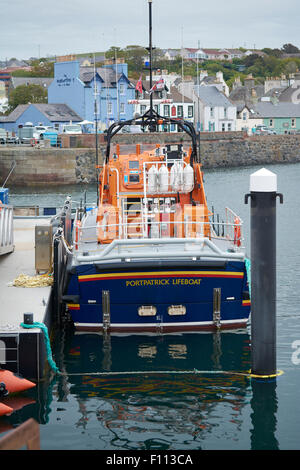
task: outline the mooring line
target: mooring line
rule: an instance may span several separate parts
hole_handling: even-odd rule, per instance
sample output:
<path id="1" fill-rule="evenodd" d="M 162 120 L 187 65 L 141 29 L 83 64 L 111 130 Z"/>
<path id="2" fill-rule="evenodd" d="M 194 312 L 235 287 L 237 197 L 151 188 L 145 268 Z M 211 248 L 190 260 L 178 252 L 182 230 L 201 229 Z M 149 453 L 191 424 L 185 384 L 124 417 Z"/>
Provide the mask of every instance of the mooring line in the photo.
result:
<path id="1" fill-rule="evenodd" d="M 75 373 L 61 372 L 61 375 L 68 376 L 81 376 L 85 375 L 96 376 L 105 376 L 128 375 L 143 375 L 166 374 L 171 374 L 176 375 L 184 374 L 206 375 L 235 375 L 242 376 L 250 378 L 262 378 L 264 379 L 269 378 L 273 378 L 283 374 L 283 371 L 279 370 L 276 374 L 270 375 L 259 375 L 251 374 L 251 371 L 246 372 L 226 371 L 202 370 L 192 369 L 194 370 L 174 371 L 167 370 L 165 371 L 119 371 L 95 372 Z"/>

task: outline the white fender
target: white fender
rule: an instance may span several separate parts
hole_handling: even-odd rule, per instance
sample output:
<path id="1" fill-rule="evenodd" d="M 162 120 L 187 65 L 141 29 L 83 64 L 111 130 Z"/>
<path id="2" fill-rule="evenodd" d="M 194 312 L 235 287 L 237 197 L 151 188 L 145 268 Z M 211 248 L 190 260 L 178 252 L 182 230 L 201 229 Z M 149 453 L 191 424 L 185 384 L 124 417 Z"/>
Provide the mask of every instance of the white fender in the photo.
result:
<path id="1" fill-rule="evenodd" d="M 157 169 L 155 165 L 152 165 L 148 172 L 148 193 L 153 193 L 157 192 L 157 179 L 158 173 Z"/>
<path id="2" fill-rule="evenodd" d="M 183 172 L 183 191 L 186 192 L 190 192 L 193 190 L 194 184 L 194 171 L 192 167 L 188 164 L 187 164 L 184 169 Z"/>
<path id="3" fill-rule="evenodd" d="M 162 165 L 159 170 L 159 191 L 162 193 L 168 192 L 168 187 L 169 173 L 167 168 L 166 165 Z"/>

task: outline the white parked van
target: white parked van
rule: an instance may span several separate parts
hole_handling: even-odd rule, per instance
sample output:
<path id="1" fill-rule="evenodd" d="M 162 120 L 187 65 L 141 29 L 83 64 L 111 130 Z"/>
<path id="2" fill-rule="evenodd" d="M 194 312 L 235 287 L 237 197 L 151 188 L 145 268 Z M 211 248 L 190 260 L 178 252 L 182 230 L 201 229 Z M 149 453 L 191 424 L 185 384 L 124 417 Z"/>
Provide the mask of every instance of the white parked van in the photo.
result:
<path id="1" fill-rule="evenodd" d="M 82 129 L 80 125 L 81 124 L 66 124 L 68 125 L 63 125 L 62 130 L 63 133 L 70 134 L 82 134 Z"/>

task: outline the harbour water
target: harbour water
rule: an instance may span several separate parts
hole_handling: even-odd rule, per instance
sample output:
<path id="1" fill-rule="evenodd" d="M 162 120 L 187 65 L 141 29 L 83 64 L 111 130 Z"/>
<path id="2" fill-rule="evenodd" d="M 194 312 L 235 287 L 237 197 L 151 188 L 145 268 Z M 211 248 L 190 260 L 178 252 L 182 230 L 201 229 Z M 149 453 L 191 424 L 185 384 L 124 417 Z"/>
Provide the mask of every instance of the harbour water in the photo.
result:
<path id="1" fill-rule="evenodd" d="M 300 450 L 300 418 L 299 392 L 300 384 L 300 305 L 299 192 L 300 164 L 266 166 L 278 176 L 278 192 L 283 193 L 283 205 L 277 204 L 277 368 L 283 373 L 273 381 L 258 381 L 249 377 L 250 362 L 250 329 L 217 333 L 200 333 L 157 335 L 113 335 L 107 338 L 97 334 L 76 334 L 70 327 L 55 332 L 52 340 L 53 356 L 61 374 L 50 374 L 37 387 L 26 393 L 28 404 L 8 417 L 0 419 L 0 432 L 4 432 L 32 417 L 40 423 L 41 450 L 104 450 L 108 451 L 171 450 Z M 215 210 L 222 211 L 225 204 L 241 216 L 244 222 L 245 244 L 249 253 L 250 206 L 244 204 L 244 196 L 249 190 L 249 175 L 261 167 L 236 168 L 205 171 L 205 184 L 209 207 L 214 206 Z M 11 204 L 41 204 L 49 207 L 62 204 L 69 193 L 78 201 L 82 190 L 87 189 L 87 202 L 93 202 L 96 195 L 96 187 L 58 187 L 33 190 L 28 188 L 11 188 Z"/>

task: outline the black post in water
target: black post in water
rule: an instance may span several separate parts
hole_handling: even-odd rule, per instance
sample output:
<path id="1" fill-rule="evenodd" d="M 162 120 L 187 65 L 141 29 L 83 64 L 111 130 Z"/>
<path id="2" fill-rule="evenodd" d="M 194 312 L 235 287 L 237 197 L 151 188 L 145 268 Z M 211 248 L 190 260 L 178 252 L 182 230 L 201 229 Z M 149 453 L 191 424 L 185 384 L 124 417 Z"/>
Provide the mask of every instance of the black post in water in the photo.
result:
<path id="1" fill-rule="evenodd" d="M 251 346 L 252 366 L 251 373 L 258 376 L 271 376 L 276 375 L 276 258 L 276 197 L 280 196 L 280 203 L 284 202 L 282 194 L 277 194 L 277 176 L 264 168 L 250 175 L 250 194 L 245 194 L 245 204 L 251 197 Z"/>

